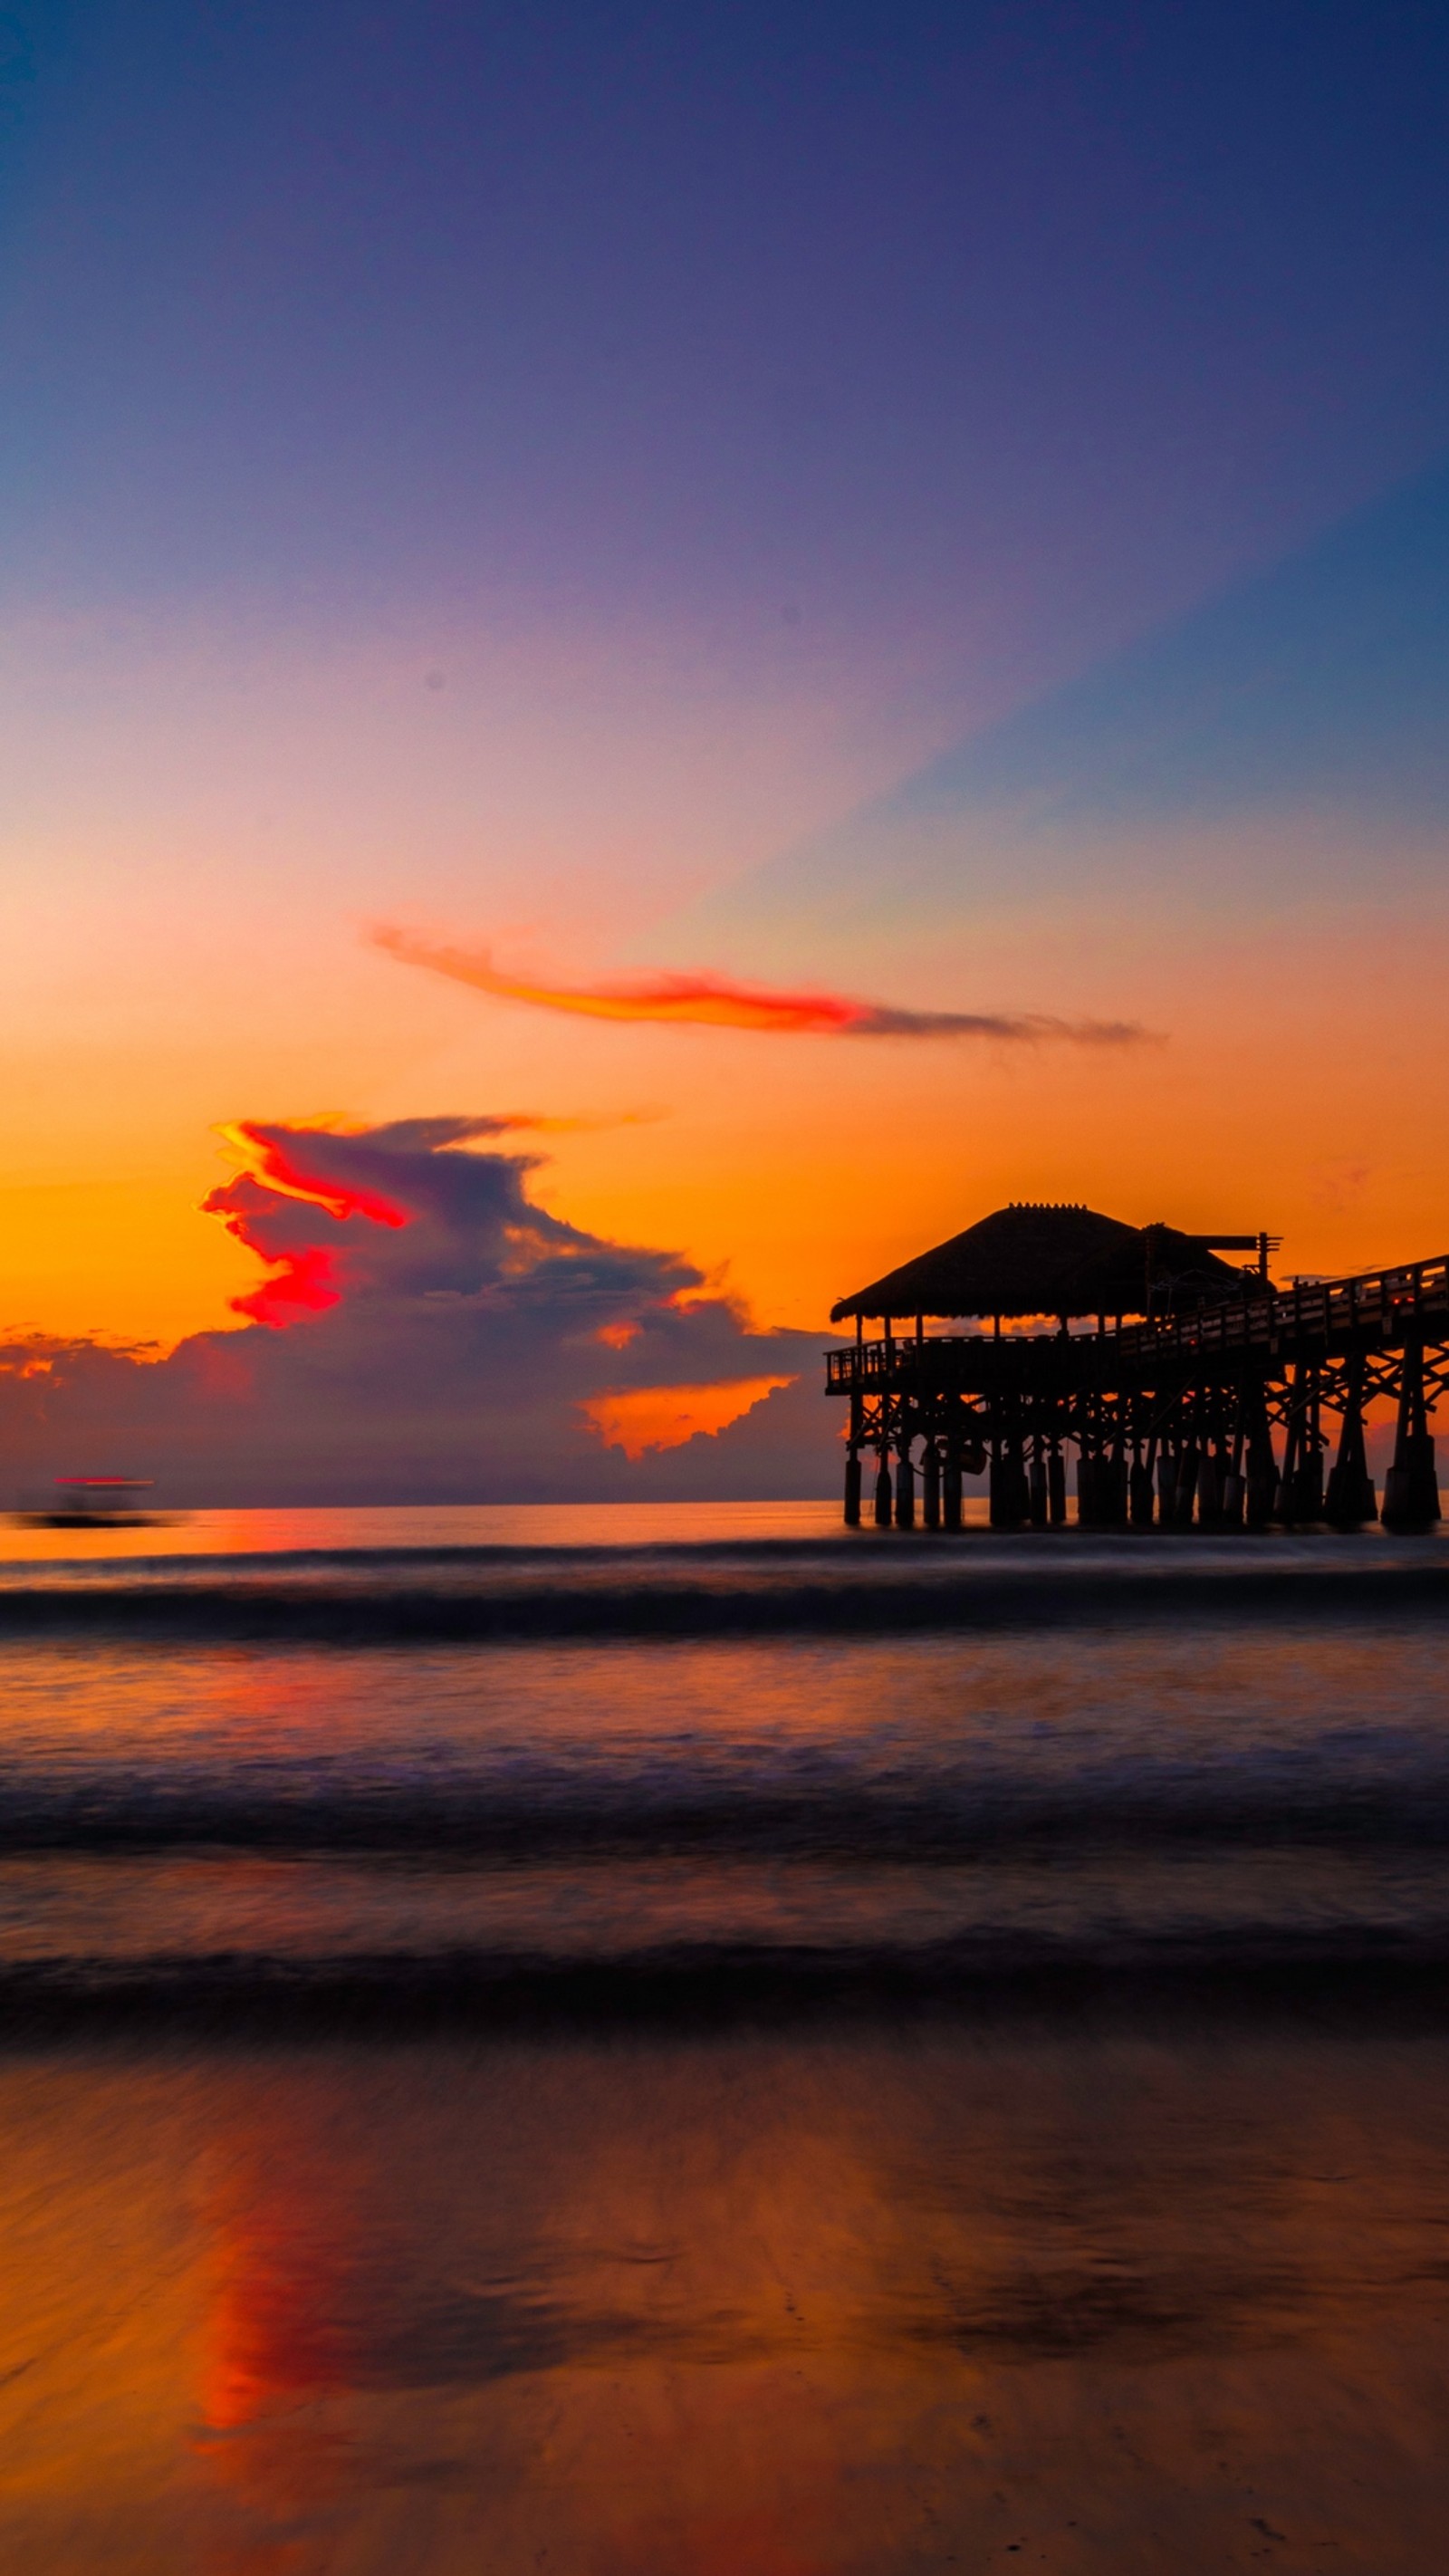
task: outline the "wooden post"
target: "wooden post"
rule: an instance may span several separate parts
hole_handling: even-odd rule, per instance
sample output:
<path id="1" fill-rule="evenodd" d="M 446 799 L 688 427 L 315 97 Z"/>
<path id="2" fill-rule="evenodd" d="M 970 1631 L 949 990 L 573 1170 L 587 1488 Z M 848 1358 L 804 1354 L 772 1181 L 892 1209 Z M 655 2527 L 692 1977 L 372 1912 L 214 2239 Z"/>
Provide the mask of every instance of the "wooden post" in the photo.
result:
<path id="1" fill-rule="evenodd" d="M 1424 1532 L 1437 1524 L 1441 1516 L 1433 1435 L 1428 1428 L 1422 1340 L 1409 1340 L 1403 1349 L 1400 1377 L 1400 1395 L 1394 1459 L 1386 1477 L 1383 1516 L 1384 1526 L 1398 1533 Z"/>
<path id="2" fill-rule="evenodd" d="M 1301 1362 L 1293 1367 L 1289 1390 L 1284 1456 L 1273 1517 L 1287 1526 L 1293 1526 L 1303 1426 L 1303 1371 Z"/>
<path id="3" fill-rule="evenodd" d="M 1365 1356 L 1360 1352 L 1350 1354 L 1345 1370 L 1345 1399 L 1335 1463 L 1329 1474 L 1325 1508 L 1330 1525 L 1341 1530 L 1353 1530 L 1378 1517 L 1377 1494 L 1367 1468 L 1364 1417 Z"/>
<path id="4" fill-rule="evenodd" d="M 1321 1373 L 1317 1365 L 1310 1365 L 1306 1371 L 1308 1393 L 1302 1453 L 1295 1496 L 1295 1517 L 1302 1525 L 1310 1526 L 1324 1518 L 1323 1449 L 1321 1425 Z"/>
<path id="5" fill-rule="evenodd" d="M 1148 1438 L 1144 1454 L 1139 1425 L 1134 1437 L 1129 1480 L 1129 1520 L 1132 1528 L 1151 1529 L 1154 1517 L 1154 1495 L 1155 1435 Z"/>
<path id="6" fill-rule="evenodd" d="M 860 1451 L 864 1430 L 864 1406 L 858 1383 L 850 1396 L 850 1415 L 844 1489 L 844 1519 L 847 1526 L 859 1526 L 861 1515 L 861 1472 Z"/>
<path id="7" fill-rule="evenodd" d="M 1198 1433 L 1196 1402 L 1191 1395 L 1184 1395 L 1180 1410 L 1180 1430 L 1174 1502 L 1174 1526 L 1180 1530 L 1190 1528 L 1194 1521 L 1197 1493 Z"/>
<path id="8" fill-rule="evenodd" d="M 1245 1371 L 1241 1401 L 1246 1430 L 1245 1518 L 1249 1529 L 1264 1529 L 1272 1519 L 1275 1509 L 1279 1477 L 1268 1412 L 1265 1381 L 1257 1370 Z"/>

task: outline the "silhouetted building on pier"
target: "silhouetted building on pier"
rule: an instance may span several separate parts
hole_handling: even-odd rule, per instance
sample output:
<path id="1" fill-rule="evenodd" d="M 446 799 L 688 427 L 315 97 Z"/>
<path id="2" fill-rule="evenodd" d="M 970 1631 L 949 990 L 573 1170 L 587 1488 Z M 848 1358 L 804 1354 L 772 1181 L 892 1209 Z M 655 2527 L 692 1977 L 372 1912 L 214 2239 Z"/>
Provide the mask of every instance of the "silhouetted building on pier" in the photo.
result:
<path id="1" fill-rule="evenodd" d="M 1268 1275 L 1277 1239 L 1265 1233 L 1192 1235 L 1160 1223 L 1139 1229 L 1081 1206 L 1009 1206 L 839 1302 L 831 1320 L 856 1319 L 856 1343 L 828 1353 L 827 1393 L 849 1400 L 845 1518 L 861 1519 L 863 1460 L 874 1460 L 873 1518 L 882 1526 L 914 1527 L 918 1498 L 925 1527 L 960 1527 L 963 1477 L 988 1471 L 991 1521 L 998 1528 L 1063 1526 L 1067 1518 L 1067 1452 L 1076 1451 L 1079 1522 L 1096 1527 L 1360 1526 L 1379 1516 L 1365 1448 L 1365 1410 L 1375 1398 L 1396 1403 L 1397 1428 L 1382 1517 L 1395 1530 L 1425 1530 L 1440 1518 L 1434 1447 L 1427 1416 L 1449 1379 L 1449 1259 L 1281 1288 Z M 975 1324 L 974 1331 L 927 1334 L 928 1321 Z M 866 1320 L 879 1320 L 881 1338 L 866 1339 Z M 1253 1256 L 1235 1267 L 1223 1253 Z"/>

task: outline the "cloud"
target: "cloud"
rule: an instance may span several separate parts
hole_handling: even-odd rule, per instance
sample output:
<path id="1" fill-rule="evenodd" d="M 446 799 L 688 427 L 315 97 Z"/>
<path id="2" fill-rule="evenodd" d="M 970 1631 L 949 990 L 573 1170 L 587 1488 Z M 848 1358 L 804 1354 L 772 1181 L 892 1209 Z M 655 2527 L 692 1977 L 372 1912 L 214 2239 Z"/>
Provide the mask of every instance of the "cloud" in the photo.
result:
<path id="1" fill-rule="evenodd" d="M 1094 1046 L 1121 1046 L 1144 1042 L 1150 1034 L 1133 1022 L 1070 1021 L 1049 1015 L 917 1011 L 819 991 L 785 992 L 708 975 L 660 974 L 582 986 L 538 982 L 501 971 L 485 948 L 463 949 L 433 942 L 394 926 L 379 925 L 367 934 L 372 944 L 403 963 L 420 967 L 494 996 L 554 1011 L 616 1021 L 705 1025 L 780 1034 L 929 1039 L 981 1039 L 1030 1044 L 1053 1041 Z"/>
<path id="2" fill-rule="evenodd" d="M 190 1337 L 168 1355 L 34 1337 L 0 1350 L 0 1434 L 17 1498 L 66 1473 L 152 1476 L 161 1499 L 176 1505 L 607 1499 L 832 1492 L 837 1478 L 838 1411 L 821 1400 L 818 1337 L 758 1331 L 739 1305 L 678 1253 L 614 1242 L 554 1218 L 528 1195 L 536 1155 L 487 1149 L 517 1121 L 449 1116 L 361 1129 L 330 1123 L 243 1122 L 229 1139 L 247 1166 L 210 1194 L 206 1208 L 255 1254 L 267 1275 L 237 1303 L 238 1327 Z"/>
<path id="3" fill-rule="evenodd" d="M 581 1409 L 607 1446 L 618 1447 L 633 1461 L 649 1452 L 673 1449 L 699 1433 L 714 1434 L 743 1417 L 773 1393 L 797 1383 L 793 1377 L 773 1375 L 709 1384 L 635 1389 L 587 1398 Z"/>

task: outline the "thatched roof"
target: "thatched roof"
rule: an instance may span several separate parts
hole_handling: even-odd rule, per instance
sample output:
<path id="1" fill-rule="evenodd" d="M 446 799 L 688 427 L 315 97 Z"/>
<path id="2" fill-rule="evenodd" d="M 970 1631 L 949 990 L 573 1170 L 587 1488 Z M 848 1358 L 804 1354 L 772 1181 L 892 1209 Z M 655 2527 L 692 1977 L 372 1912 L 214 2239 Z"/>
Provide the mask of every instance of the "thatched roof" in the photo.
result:
<path id="1" fill-rule="evenodd" d="M 1240 1289 L 1244 1275 L 1210 1253 L 1204 1240 L 1159 1224 L 1140 1229 L 1077 1205 L 1010 1205 L 841 1301 L 831 1310 L 832 1323 L 854 1316 L 1008 1317 L 1143 1313 L 1150 1293 L 1155 1305 L 1206 1303 Z"/>

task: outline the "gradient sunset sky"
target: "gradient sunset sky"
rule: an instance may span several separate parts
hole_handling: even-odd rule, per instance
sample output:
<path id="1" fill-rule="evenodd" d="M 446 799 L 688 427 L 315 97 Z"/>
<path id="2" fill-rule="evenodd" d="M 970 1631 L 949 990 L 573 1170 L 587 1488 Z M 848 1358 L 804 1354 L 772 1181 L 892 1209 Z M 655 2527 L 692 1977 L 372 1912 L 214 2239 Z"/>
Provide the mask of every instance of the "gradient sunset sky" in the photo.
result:
<path id="1" fill-rule="evenodd" d="M 746 1301 L 758 1325 L 820 1331 L 833 1298 L 1010 1197 L 1082 1198 L 1125 1218 L 1281 1232 L 1285 1271 L 1436 1254 L 1449 1244 L 1445 853 L 1449 811 L 1449 18 L 1436 6 L 811 5 L 650 7 L 23 1 L 0 18 L 4 942 L 0 944 L 0 1327 L 159 1341 L 227 1325 L 263 1277 L 256 1250 L 200 1204 L 237 1177 L 223 1129 L 531 1117 L 533 1202 L 593 1241 L 658 1248 Z"/>

